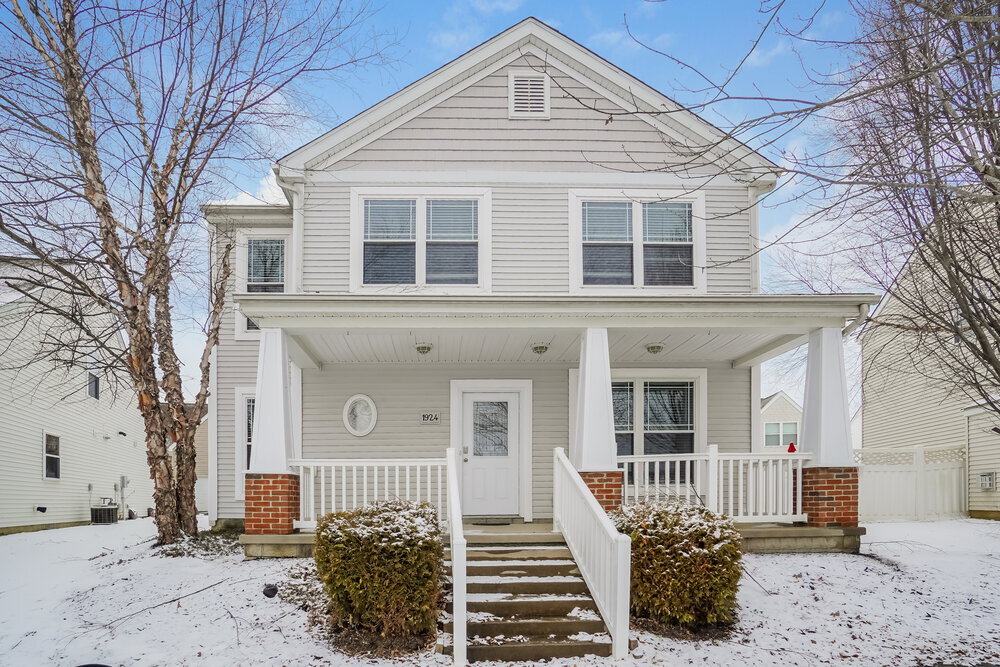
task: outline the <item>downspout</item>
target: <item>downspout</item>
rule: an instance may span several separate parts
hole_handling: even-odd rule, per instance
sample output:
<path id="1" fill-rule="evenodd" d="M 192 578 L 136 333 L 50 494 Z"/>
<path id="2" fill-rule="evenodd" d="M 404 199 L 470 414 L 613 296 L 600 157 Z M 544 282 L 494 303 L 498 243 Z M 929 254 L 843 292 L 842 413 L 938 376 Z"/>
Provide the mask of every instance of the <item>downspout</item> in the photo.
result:
<path id="1" fill-rule="evenodd" d="M 858 305 L 858 316 L 853 319 L 842 331 L 842 336 L 846 338 L 865 322 L 870 311 L 870 305 L 866 303 L 863 303 Z"/>

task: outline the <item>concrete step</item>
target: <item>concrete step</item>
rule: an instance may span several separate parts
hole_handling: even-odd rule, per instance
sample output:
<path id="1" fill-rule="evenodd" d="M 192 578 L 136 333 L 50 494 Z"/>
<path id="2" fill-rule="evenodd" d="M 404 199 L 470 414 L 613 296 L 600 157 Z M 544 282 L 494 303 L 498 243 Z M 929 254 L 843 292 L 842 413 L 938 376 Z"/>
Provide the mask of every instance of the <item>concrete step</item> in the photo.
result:
<path id="1" fill-rule="evenodd" d="M 467 609 L 471 612 L 485 612 L 499 617 L 528 619 L 557 616 L 567 616 L 575 609 L 597 611 L 596 605 L 590 597 L 581 595 L 560 596 L 523 594 L 515 595 L 480 594 L 468 596 Z M 447 611 L 451 611 L 449 603 Z"/>
<path id="2" fill-rule="evenodd" d="M 467 649 L 467 657 L 470 662 L 489 661 L 531 661 L 551 659 L 578 658 L 590 655 L 606 657 L 611 655 L 611 644 L 586 641 L 562 640 L 530 640 L 526 642 L 514 642 L 495 645 L 470 643 Z M 451 654 L 451 647 L 445 647 L 445 653 Z"/>
<path id="3" fill-rule="evenodd" d="M 541 560 L 517 560 L 489 562 L 474 561 L 467 564 L 467 576 L 474 576 L 580 576 L 579 567 L 571 560 L 562 560 L 552 559 L 548 562 Z"/>
<path id="4" fill-rule="evenodd" d="M 515 577 L 470 577 L 467 582 L 467 592 L 471 594 L 476 593 L 531 594 L 548 594 L 553 595 L 576 594 L 587 594 L 588 590 L 584 580 L 578 577 L 539 577 L 535 578 Z"/>
<path id="5" fill-rule="evenodd" d="M 479 533 L 467 532 L 465 536 L 468 546 L 483 545 L 506 545 L 510 546 L 529 545 L 565 545 L 565 540 L 561 534 L 549 531 L 535 531 L 531 532 L 514 532 L 492 533 L 485 532 Z"/>
<path id="6" fill-rule="evenodd" d="M 587 620 L 563 616 L 532 619 L 500 619 L 485 621 L 475 621 L 467 623 L 467 636 L 491 637 L 500 635 L 548 638 L 552 635 L 557 639 L 564 639 L 577 633 L 584 632 L 596 634 L 607 632 L 602 620 Z M 449 621 L 445 626 L 445 632 L 453 633 L 453 623 Z"/>
<path id="7" fill-rule="evenodd" d="M 495 545 L 486 547 L 480 546 L 468 548 L 466 552 L 467 561 L 488 561 L 525 560 L 572 560 L 572 555 L 567 547 L 556 545 L 531 545 L 527 546 Z M 446 550 L 446 559 L 450 559 L 450 550 Z"/>

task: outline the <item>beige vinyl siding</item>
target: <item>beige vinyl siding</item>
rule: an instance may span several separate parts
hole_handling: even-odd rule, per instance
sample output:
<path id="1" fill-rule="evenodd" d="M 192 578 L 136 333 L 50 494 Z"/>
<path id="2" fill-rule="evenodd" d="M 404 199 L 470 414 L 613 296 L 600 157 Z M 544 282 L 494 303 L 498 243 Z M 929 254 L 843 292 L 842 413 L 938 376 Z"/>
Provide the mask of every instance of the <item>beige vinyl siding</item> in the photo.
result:
<path id="1" fill-rule="evenodd" d="M 755 408 L 757 398 L 751 396 L 750 386 L 751 374 L 750 369 L 734 369 L 726 367 L 708 367 L 708 444 L 718 444 L 720 452 L 730 452 L 734 453 L 751 451 L 751 413 Z"/>
<path id="2" fill-rule="evenodd" d="M 130 479 L 126 492 L 126 503 L 143 517 L 152 503 L 152 486 L 147 465 L 143 423 L 135 403 L 135 395 L 125 387 L 117 396 L 111 391 L 107 377 L 102 377 L 100 399 L 87 396 L 87 371 L 56 369 L 49 361 L 33 359 L 41 332 L 57 325 L 53 318 L 24 319 L 20 304 L 13 302 L 0 310 L 0 346 L 3 350 L 3 362 L 0 374 L 0 462 L 0 532 L 13 527 L 90 521 L 90 503 L 97 503 L 103 497 L 117 497 L 115 486 L 123 475 Z M 60 479 L 49 479 L 44 476 L 44 432 L 60 438 Z M 46 513 L 34 511 L 35 506 L 47 507 Z"/>
<path id="3" fill-rule="evenodd" d="M 968 433 L 968 462 L 969 480 L 968 511 L 973 512 L 1000 512 L 1000 490 L 981 490 L 979 476 L 982 473 L 994 472 L 1000 479 L 1000 435 L 991 429 L 1000 425 L 1000 419 L 987 412 L 969 416 L 967 421 Z"/>
<path id="4" fill-rule="evenodd" d="M 802 412 L 794 405 L 782 396 L 778 396 L 765 410 L 762 410 L 761 420 L 763 423 L 776 422 L 801 422 L 802 416 Z"/>
<path id="5" fill-rule="evenodd" d="M 459 170 L 487 168 L 508 171 L 583 171 L 596 172 L 653 170 L 680 161 L 675 148 L 668 148 L 669 141 L 685 141 L 680 135 L 667 136 L 637 116 L 611 114 L 623 112 L 622 108 L 554 67 L 549 67 L 533 56 L 524 56 L 440 102 L 333 164 L 318 165 L 313 168 L 399 171 L 413 169 L 416 163 L 423 170 Z M 552 78 L 550 119 L 508 119 L 508 71 L 527 67 L 545 68 Z"/>
<path id="6" fill-rule="evenodd" d="M 882 328 L 871 330 L 862 337 L 862 370 L 864 374 L 862 392 L 862 439 L 864 448 L 887 448 L 942 445 L 959 445 L 964 442 L 966 425 L 962 409 L 970 403 L 969 399 L 955 388 L 927 378 L 915 368 L 906 353 L 914 343 L 910 334 Z M 882 310 L 882 314 L 890 314 L 897 305 L 891 301 Z"/>

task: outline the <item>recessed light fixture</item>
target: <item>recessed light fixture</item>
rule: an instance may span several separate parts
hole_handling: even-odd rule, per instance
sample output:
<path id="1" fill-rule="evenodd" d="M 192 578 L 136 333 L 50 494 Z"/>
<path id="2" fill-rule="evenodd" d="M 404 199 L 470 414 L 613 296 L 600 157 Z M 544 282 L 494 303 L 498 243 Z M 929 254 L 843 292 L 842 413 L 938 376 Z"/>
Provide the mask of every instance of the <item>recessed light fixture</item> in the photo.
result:
<path id="1" fill-rule="evenodd" d="M 418 354 L 425 355 L 429 353 L 433 349 L 433 345 L 430 343 L 422 342 L 418 342 L 415 347 Z"/>
<path id="2" fill-rule="evenodd" d="M 663 349 L 663 345 L 658 343 L 654 343 L 646 346 L 647 353 L 655 355 L 661 353 Z"/>
<path id="3" fill-rule="evenodd" d="M 548 350 L 550 346 L 546 343 L 532 343 L 530 346 L 533 353 L 540 355 L 545 354 Z"/>

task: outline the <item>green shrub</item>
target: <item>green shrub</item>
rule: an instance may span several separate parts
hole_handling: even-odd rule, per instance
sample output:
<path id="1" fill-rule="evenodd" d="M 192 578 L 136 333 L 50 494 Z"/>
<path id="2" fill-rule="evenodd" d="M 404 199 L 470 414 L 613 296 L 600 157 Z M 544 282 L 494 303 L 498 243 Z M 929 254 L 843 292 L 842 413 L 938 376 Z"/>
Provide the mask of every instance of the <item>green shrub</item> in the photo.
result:
<path id="1" fill-rule="evenodd" d="M 725 624 L 735 621 L 736 599 L 741 572 L 742 554 L 740 536 L 731 520 L 699 506 L 677 502 L 648 502 L 626 506 L 611 515 L 619 531 L 630 536 L 632 545 L 631 572 L 631 606 L 633 616 L 694 629 L 710 625 Z"/>
<path id="2" fill-rule="evenodd" d="M 318 574 L 331 601 L 331 624 L 335 626 L 396 638 L 427 634 L 435 629 L 441 595 L 441 578 L 443 550 L 436 512 L 431 505 L 399 501 L 384 501 L 351 511 L 330 514 L 320 520 L 317 527 L 315 553 Z"/>

